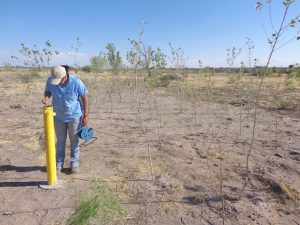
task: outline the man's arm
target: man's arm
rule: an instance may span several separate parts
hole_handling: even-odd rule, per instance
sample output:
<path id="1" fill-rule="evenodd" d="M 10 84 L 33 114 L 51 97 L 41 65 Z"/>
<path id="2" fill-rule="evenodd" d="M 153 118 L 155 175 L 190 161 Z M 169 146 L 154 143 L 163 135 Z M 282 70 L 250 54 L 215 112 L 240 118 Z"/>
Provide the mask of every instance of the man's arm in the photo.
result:
<path id="1" fill-rule="evenodd" d="M 49 100 L 51 97 L 51 92 L 49 91 L 45 91 L 44 96 L 43 100 L 42 98 L 42 103 L 46 105 L 48 105 Z"/>
<path id="2" fill-rule="evenodd" d="M 81 95 L 81 99 L 83 104 L 83 117 L 82 122 L 85 127 L 88 123 L 89 106 L 88 101 L 88 97 L 87 95 L 83 95 L 82 97 Z"/>

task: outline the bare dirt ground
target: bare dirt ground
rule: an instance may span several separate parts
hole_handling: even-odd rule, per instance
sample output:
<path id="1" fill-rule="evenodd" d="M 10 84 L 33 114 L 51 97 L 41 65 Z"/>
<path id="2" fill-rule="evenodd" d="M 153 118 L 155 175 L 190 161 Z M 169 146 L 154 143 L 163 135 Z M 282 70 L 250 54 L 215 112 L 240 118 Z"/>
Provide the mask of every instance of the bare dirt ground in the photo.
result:
<path id="1" fill-rule="evenodd" d="M 128 215 L 125 224 L 223 224 L 222 215 L 226 224 L 300 224 L 300 114 L 298 109 L 292 112 L 282 110 L 272 111 L 260 108 L 258 114 L 254 145 L 249 161 L 250 176 L 242 198 L 238 199 L 245 180 L 246 157 L 250 146 L 253 121 L 253 107 L 241 106 L 204 101 L 198 101 L 196 106 L 167 89 L 162 89 L 151 92 L 140 91 L 136 92 L 121 87 L 117 92 L 112 86 L 112 82 L 108 79 L 95 80 L 82 79 L 89 82 L 91 101 L 90 124 L 93 128 L 98 139 L 93 144 L 81 148 L 80 173 L 73 175 L 62 173 L 57 176 L 61 182 L 60 189 L 49 191 L 41 189 L 37 186 L 46 179 L 44 140 L 41 97 L 43 93 L 45 76 L 34 81 L 29 87 L 18 79 L 18 72 L 8 72 L 2 71 L 0 79 L 0 116 L 2 123 L 0 134 L 0 225 L 66 224 L 81 194 L 90 184 L 94 177 L 110 186 L 117 194 L 122 205 L 127 209 Z M 152 158 L 153 180 L 152 176 L 149 152 Z"/>

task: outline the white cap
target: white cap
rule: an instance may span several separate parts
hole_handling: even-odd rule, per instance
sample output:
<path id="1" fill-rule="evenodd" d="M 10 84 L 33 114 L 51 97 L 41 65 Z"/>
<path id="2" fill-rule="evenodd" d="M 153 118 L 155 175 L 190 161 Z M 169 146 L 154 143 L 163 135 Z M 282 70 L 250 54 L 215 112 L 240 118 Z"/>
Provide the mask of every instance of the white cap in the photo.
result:
<path id="1" fill-rule="evenodd" d="M 51 70 L 51 72 L 50 83 L 54 85 L 58 85 L 61 81 L 67 74 L 65 68 L 61 66 L 56 66 L 58 67 L 53 67 Z"/>

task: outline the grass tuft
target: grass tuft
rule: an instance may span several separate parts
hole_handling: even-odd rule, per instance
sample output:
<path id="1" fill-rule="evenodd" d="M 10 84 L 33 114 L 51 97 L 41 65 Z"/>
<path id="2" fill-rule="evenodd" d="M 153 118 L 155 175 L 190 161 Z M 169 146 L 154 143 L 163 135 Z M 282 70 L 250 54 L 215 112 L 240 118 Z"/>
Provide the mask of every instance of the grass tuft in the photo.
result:
<path id="1" fill-rule="evenodd" d="M 74 214 L 71 217 L 68 224 L 71 225 L 83 225 L 88 224 L 89 221 L 97 216 L 97 212 L 99 209 L 100 205 L 97 201 L 96 199 L 89 199 L 87 200 L 81 200 L 78 205 L 76 209 Z"/>
<path id="2" fill-rule="evenodd" d="M 119 202 L 116 194 L 106 185 L 96 180 L 95 179 L 92 186 L 88 188 L 78 203 L 74 213 L 71 216 L 68 221 L 68 225 L 84 225 L 89 224 L 92 220 L 97 220 L 97 224 L 109 224 L 124 220 L 127 214 L 125 209 L 123 207 Z"/>

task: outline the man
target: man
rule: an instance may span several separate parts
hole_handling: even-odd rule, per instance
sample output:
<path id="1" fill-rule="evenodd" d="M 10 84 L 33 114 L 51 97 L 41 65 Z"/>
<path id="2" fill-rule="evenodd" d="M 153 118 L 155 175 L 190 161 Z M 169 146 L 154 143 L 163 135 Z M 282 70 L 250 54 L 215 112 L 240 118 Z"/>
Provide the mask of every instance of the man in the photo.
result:
<path id="1" fill-rule="evenodd" d="M 64 167 L 67 132 L 68 132 L 71 146 L 70 153 L 70 163 L 71 173 L 75 173 L 79 172 L 79 158 L 80 152 L 78 130 L 81 125 L 87 125 L 88 121 L 88 91 L 80 79 L 68 74 L 69 67 L 65 65 L 63 66 L 58 66 L 51 69 L 51 76 L 48 78 L 45 89 L 44 98 L 42 101 L 47 106 L 51 97 L 52 97 L 52 103 L 54 111 L 57 114 L 54 118 L 54 124 L 56 136 L 56 162 L 57 170 L 61 171 Z"/>

